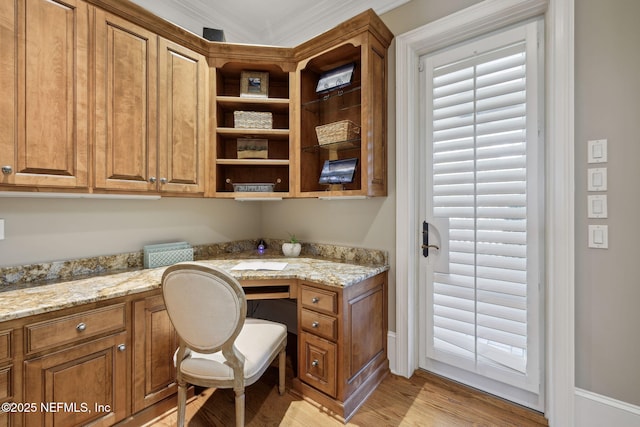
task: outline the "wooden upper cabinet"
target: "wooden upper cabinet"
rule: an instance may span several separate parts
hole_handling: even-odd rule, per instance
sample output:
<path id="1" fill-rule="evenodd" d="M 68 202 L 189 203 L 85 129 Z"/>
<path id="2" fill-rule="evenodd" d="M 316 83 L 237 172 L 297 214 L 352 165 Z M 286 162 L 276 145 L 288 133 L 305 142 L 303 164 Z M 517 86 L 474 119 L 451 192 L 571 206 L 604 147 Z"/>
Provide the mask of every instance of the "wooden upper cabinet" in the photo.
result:
<path id="1" fill-rule="evenodd" d="M 0 184 L 46 187 L 86 187 L 88 183 L 88 75 L 88 5 L 79 0 L 18 0 L 3 1 L 0 7 L 0 43 L 2 50 L 0 57 L 0 115 L 2 119 L 0 130 Z"/>
<path id="2" fill-rule="evenodd" d="M 388 183 L 387 173 L 387 61 L 386 54 L 393 35 L 372 11 L 367 11 L 298 47 L 298 80 L 300 85 L 296 102 L 300 105 L 296 132 L 299 136 L 298 195 L 309 197 L 357 197 L 386 196 Z M 333 86 L 320 87 L 319 82 L 346 68 L 353 70 L 344 81 Z M 357 164 L 352 178 L 344 175 L 343 166 L 349 162 Z M 324 183 L 318 182 L 323 170 L 336 171 L 334 175 Z M 337 132 L 336 129 L 348 128 L 354 131 Z M 326 132 L 318 133 L 318 128 Z"/>
<path id="3" fill-rule="evenodd" d="M 96 124 L 95 135 L 95 187 L 99 189 L 135 191 L 155 191 L 157 187 L 157 57 L 158 36 L 153 33 L 107 12 L 96 8 L 95 33 L 95 103 Z"/>
<path id="4" fill-rule="evenodd" d="M 205 153 L 207 137 L 207 117 L 208 65 L 204 56 L 164 39 L 160 39 L 159 64 L 159 98 L 158 102 L 159 118 L 159 190 L 163 192 L 194 193 L 204 194 L 205 186 Z"/>
<path id="5" fill-rule="evenodd" d="M 83 189 L 90 192 L 147 193 L 174 195 L 248 198 L 317 197 L 356 197 L 387 196 L 388 177 L 387 116 L 387 49 L 394 35 L 371 9 L 296 47 L 286 48 L 210 43 L 159 18 L 130 2 L 93 0 L 5 0 L 0 2 L 0 109 L 0 189 L 19 186 L 35 189 Z M 246 71 L 269 75 L 263 96 L 248 96 L 240 90 Z M 335 137 L 332 143 L 318 138 L 316 128 L 341 122 L 357 126 L 359 133 Z M 317 87 L 320 80 L 342 66 L 354 66 L 348 84 L 324 90 Z M 258 128 L 235 118 L 237 112 L 260 113 L 273 121 Z M 353 178 L 344 180 L 343 159 L 358 163 Z M 319 181 L 324 168 L 333 169 L 339 183 Z M 243 150 L 247 146 L 261 149 Z"/>

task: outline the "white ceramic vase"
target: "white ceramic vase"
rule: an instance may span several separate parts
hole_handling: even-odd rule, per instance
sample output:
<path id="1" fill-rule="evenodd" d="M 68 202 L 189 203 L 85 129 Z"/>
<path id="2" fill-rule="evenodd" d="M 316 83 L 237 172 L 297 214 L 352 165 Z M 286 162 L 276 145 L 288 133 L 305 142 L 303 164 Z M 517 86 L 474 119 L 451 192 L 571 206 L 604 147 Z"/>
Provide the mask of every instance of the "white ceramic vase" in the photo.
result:
<path id="1" fill-rule="evenodd" d="M 285 256 L 290 257 L 295 257 L 299 255 L 301 250 L 301 244 L 299 243 L 283 243 L 282 247 L 282 251 Z"/>

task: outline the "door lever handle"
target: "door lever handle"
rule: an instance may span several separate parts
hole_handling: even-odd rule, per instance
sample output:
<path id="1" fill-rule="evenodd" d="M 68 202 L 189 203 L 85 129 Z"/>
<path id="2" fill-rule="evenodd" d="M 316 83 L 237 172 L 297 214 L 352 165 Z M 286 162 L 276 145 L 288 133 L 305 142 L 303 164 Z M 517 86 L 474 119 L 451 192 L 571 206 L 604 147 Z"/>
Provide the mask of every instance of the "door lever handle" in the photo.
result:
<path id="1" fill-rule="evenodd" d="M 422 228 L 422 243 L 421 247 L 424 258 L 429 256 L 429 249 L 431 248 L 436 250 L 440 249 L 438 245 L 429 244 L 429 231 L 428 233 L 429 224 L 425 221 L 423 221 Z"/>
<path id="2" fill-rule="evenodd" d="M 423 249 L 427 249 L 432 248 L 436 250 L 438 250 L 440 249 L 438 245 L 426 245 L 424 244 L 420 246 Z"/>

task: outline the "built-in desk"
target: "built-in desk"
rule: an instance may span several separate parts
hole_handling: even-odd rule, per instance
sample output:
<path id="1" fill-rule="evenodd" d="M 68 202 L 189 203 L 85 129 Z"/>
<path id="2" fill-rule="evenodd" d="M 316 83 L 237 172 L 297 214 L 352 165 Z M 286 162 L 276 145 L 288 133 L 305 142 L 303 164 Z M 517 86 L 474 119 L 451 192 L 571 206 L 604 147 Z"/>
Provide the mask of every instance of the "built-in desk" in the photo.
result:
<path id="1" fill-rule="evenodd" d="M 40 285 L 17 286 L 0 294 L 0 402 L 34 402 L 63 401 L 107 405 L 105 413 L 86 412 L 50 414 L 37 413 L 1 415 L 0 425 L 38 425 L 84 423 L 98 421 L 101 426 L 123 421 L 136 425 L 175 404 L 175 370 L 171 359 L 178 345 L 161 296 L 161 278 L 165 268 L 136 270 Z M 248 270 L 230 271 L 242 284 L 248 299 L 295 299 L 297 308 L 298 366 L 293 392 L 314 402 L 340 419 L 349 419 L 387 373 L 387 266 L 367 266 L 313 258 L 275 258 L 288 264 L 283 271 Z M 229 270 L 241 260 L 236 258 L 206 260 L 199 263 Z M 96 383 L 95 374 L 111 380 Z"/>

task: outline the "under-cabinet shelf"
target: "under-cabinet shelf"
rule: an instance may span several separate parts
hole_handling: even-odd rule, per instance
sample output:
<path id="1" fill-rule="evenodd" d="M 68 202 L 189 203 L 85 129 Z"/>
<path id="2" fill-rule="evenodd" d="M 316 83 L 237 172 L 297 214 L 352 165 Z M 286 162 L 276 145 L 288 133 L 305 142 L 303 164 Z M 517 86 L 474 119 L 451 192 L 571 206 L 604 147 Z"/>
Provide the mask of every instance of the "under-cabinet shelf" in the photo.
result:
<path id="1" fill-rule="evenodd" d="M 288 159 L 217 159 L 215 163 L 219 165 L 242 166 L 288 166 L 290 162 Z"/>
<path id="2" fill-rule="evenodd" d="M 344 151 L 349 150 L 360 149 L 361 145 L 361 139 L 357 138 L 359 139 L 354 139 L 342 141 L 338 141 L 338 142 L 320 145 L 315 145 L 303 147 L 303 152 L 316 152 L 320 150 L 339 151 Z"/>
<path id="3" fill-rule="evenodd" d="M 361 107 L 361 86 L 346 88 L 336 90 L 323 94 L 316 94 L 317 98 L 312 99 L 301 104 L 304 109 L 315 113 L 322 109 L 331 109 L 335 111 L 339 111 L 344 110 Z"/>
<path id="4" fill-rule="evenodd" d="M 230 110 L 244 110 L 248 109 L 257 110 L 269 111 L 283 113 L 288 113 L 290 101 L 288 98 L 257 98 L 247 97 L 225 96 L 217 96 L 216 100 L 219 106 L 223 107 Z"/>
<path id="5" fill-rule="evenodd" d="M 230 137 L 255 136 L 260 136 L 270 138 L 289 138 L 289 129 L 264 129 L 242 128 L 237 128 L 219 127 L 216 131 L 219 136 Z"/>

